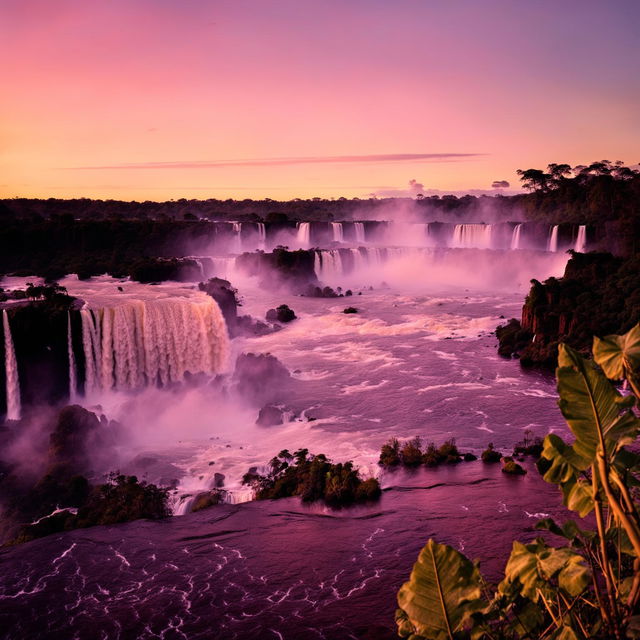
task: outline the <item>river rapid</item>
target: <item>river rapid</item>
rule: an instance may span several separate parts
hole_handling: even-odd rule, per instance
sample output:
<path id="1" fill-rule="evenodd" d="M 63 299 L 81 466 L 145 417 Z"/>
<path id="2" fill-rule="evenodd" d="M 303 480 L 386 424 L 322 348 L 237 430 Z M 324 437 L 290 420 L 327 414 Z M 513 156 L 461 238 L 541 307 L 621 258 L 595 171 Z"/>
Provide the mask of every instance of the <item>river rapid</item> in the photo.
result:
<path id="1" fill-rule="evenodd" d="M 322 300 L 266 291 L 250 280 L 239 283 L 243 312 L 262 317 L 267 309 L 284 303 L 293 308 L 299 318 L 275 334 L 232 340 L 229 368 L 238 353 L 272 353 L 293 373 L 294 385 L 285 407 L 292 420 L 274 427 L 256 427 L 257 408 L 213 392 L 208 385 L 168 390 L 146 389 L 134 394 L 114 394 L 90 400 L 130 430 L 129 454 L 165 460 L 179 480 L 174 502 L 177 514 L 186 510 L 186 495 L 212 487 L 214 472 L 224 474 L 230 503 L 156 523 L 142 521 L 51 536 L 0 552 L 0 625 L 6 638 L 328 638 L 394 638 L 395 592 L 407 577 L 421 547 L 430 536 L 480 560 L 485 575 L 497 581 L 514 539 L 530 540 L 536 519 L 563 514 L 559 491 L 543 482 L 530 461 L 524 477 L 505 476 L 498 465 L 469 462 L 415 471 L 382 472 L 377 464 L 380 447 L 391 437 L 417 437 L 440 444 L 453 436 L 461 450 L 479 454 L 490 442 L 508 455 L 527 430 L 538 436 L 567 431 L 556 404 L 555 381 L 549 374 L 522 370 L 517 361 L 497 357 L 494 329 L 504 318 L 519 316 L 525 285 L 491 291 L 397 281 L 387 286 L 372 278 L 352 284 L 354 296 Z M 353 460 L 364 476 L 377 475 L 384 491 L 378 504 L 339 510 L 302 505 L 296 498 L 252 503 L 240 479 L 250 466 L 262 466 L 283 447 L 327 454 L 334 461 Z M 357 314 L 343 314 L 346 306 L 357 307 Z M 69 292 L 82 296 L 81 285 Z"/>

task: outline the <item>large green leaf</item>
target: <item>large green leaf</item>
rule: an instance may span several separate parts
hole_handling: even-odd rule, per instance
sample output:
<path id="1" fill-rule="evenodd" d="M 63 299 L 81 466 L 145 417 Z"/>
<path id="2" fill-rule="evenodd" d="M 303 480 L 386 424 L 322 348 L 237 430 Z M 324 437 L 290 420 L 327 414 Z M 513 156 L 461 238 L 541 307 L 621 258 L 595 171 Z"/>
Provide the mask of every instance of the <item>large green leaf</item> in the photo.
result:
<path id="1" fill-rule="evenodd" d="M 593 509 L 593 494 L 590 486 L 583 476 L 583 471 L 590 467 L 590 461 L 577 454 L 574 447 L 568 445 L 558 436 L 554 434 L 549 434 L 545 437 L 542 453 L 537 465 L 544 480 L 551 483 L 560 485 L 563 493 L 563 503 L 570 509 L 579 513 L 582 518 Z"/>
<path id="2" fill-rule="evenodd" d="M 431 640 L 452 640 L 455 634 L 463 630 L 468 623 L 472 614 L 482 608 L 484 604 L 481 599 L 481 577 L 477 567 L 463 555 L 451 547 L 437 543 L 430 539 L 420 553 L 409 580 L 398 591 L 398 605 L 406 614 L 402 630 L 406 633 L 410 630 L 407 621 L 413 626 L 414 632 Z"/>
<path id="3" fill-rule="evenodd" d="M 557 375 L 560 408 L 576 439 L 573 448 L 576 454 L 590 463 L 594 460 L 601 438 L 605 443 L 609 458 L 620 447 L 633 441 L 640 428 L 640 421 L 629 411 L 627 402 L 603 374 L 594 365 L 568 346 L 561 343 L 559 350 Z"/>
<path id="4" fill-rule="evenodd" d="M 640 323 L 623 335 L 610 335 L 601 339 L 594 337 L 593 350 L 594 359 L 609 379 L 620 380 L 640 368 Z"/>
<path id="5" fill-rule="evenodd" d="M 554 597 L 555 584 L 568 595 L 574 597 L 581 593 L 590 582 L 590 571 L 584 563 L 584 558 L 567 547 L 556 548 L 549 546 L 540 538 L 530 544 L 524 544 L 514 541 L 512 551 L 505 570 L 505 577 L 499 586 L 499 593 L 513 594 L 515 588 L 524 597 L 537 602 L 541 593 L 548 597 Z"/>

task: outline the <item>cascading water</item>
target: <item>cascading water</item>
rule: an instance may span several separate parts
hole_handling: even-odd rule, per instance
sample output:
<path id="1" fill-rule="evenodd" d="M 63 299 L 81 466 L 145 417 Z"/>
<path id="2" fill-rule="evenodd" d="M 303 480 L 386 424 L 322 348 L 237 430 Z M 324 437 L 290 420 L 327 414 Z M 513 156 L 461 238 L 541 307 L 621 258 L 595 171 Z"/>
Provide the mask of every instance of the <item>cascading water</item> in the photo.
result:
<path id="1" fill-rule="evenodd" d="M 260 249 L 265 250 L 266 246 L 266 228 L 264 223 L 258 221 L 257 225 L 258 235 L 258 245 Z"/>
<path id="2" fill-rule="evenodd" d="M 579 225 L 577 237 L 574 249 L 575 251 L 580 253 L 584 253 L 586 248 L 586 225 Z"/>
<path id="3" fill-rule="evenodd" d="M 81 314 L 86 376 L 85 394 L 108 389 L 134 389 L 159 383 L 163 385 L 181 381 L 186 373 L 217 373 L 225 367 L 228 351 L 228 336 L 225 322 L 219 307 L 213 299 L 204 296 L 196 300 L 185 300 L 169 298 L 157 300 L 132 300 L 118 306 L 98 309 L 82 309 Z"/>
<path id="4" fill-rule="evenodd" d="M 559 225 L 553 225 L 552 230 L 551 228 L 550 235 L 548 245 L 548 252 L 557 252 L 558 248 L 558 235 Z"/>
<path id="5" fill-rule="evenodd" d="M 233 246 L 232 252 L 236 254 L 242 253 L 242 235 L 241 237 L 242 229 L 242 223 L 236 222 L 232 222 L 234 235 Z"/>
<path id="6" fill-rule="evenodd" d="M 297 225 L 297 241 L 300 246 L 304 248 L 308 248 L 310 244 L 310 222 L 298 222 Z"/>
<path id="7" fill-rule="evenodd" d="M 20 420 L 21 416 L 21 402 L 19 378 L 15 351 L 7 311 L 3 309 L 3 325 L 4 337 L 5 359 L 6 393 L 6 420 Z"/>
<path id="8" fill-rule="evenodd" d="M 333 240 L 340 243 L 344 242 L 343 227 L 342 223 L 338 222 L 331 222 L 331 224 L 333 235 Z"/>
<path id="9" fill-rule="evenodd" d="M 71 402 L 75 402 L 77 395 L 77 373 L 75 357 L 73 349 L 71 315 L 68 311 L 67 336 L 68 357 L 69 365 L 69 398 Z"/>
<path id="10" fill-rule="evenodd" d="M 511 250 L 515 250 L 520 249 L 521 234 L 522 224 L 520 223 L 515 226 L 513 230 L 510 248 Z"/>
<path id="11" fill-rule="evenodd" d="M 355 238 L 357 243 L 366 243 L 365 234 L 365 228 L 364 223 L 360 222 L 355 222 L 354 225 L 355 234 Z"/>
<path id="12" fill-rule="evenodd" d="M 229 279 L 230 275 L 235 264 L 235 257 L 211 257 L 211 268 L 214 276 L 224 279 Z"/>
<path id="13" fill-rule="evenodd" d="M 324 250 L 316 252 L 316 259 L 314 265 L 316 271 L 316 275 L 321 282 L 327 282 L 334 283 L 340 279 L 343 275 L 343 268 L 341 256 L 339 250 Z"/>
<path id="14" fill-rule="evenodd" d="M 457 248 L 491 248 L 492 225 L 488 224 L 457 224 L 454 229 L 452 241 L 452 247 Z"/>
<path id="15" fill-rule="evenodd" d="M 353 271 L 357 273 L 358 272 L 364 269 L 368 266 L 368 259 L 362 251 L 358 248 L 352 248 L 351 252 L 353 256 Z"/>

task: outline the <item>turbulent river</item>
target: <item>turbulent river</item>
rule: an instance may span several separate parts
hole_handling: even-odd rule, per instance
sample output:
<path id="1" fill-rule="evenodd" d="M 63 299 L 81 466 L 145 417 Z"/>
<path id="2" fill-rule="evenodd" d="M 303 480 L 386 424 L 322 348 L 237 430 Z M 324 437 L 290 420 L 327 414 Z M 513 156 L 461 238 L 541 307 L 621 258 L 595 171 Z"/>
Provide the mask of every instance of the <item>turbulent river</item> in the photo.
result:
<path id="1" fill-rule="evenodd" d="M 281 331 L 267 336 L 232 340 L 230 362 L 238 352 L 273 353 L 290 369 L 296 382 L 286 404 L 293 420 L 277 427 L 256 427 L 257 409 L 223 400 L 207 386 L 165 391 L 150 388 L 133 395 L 114 392 L 96 400 L 107 415 L 135 427 L 131 445 L 138 455 L 151 455 L 166 462 L 179 477 L 176 513 L 185 504 L 180 495 L 210 488 L 214 472 L 224 474 L 231 503 L 160 522 L 141 521 L 56 535 L 0 551 L 0 624 L 5 638 L 328 638 L 393 638 L 395 593 L 408 574 L 420 548 L 430 536 L 480 560 L 486 576 L 497 580 L 514 539 L 532 539 L 535 520 L 562 512 L 558 490 L 542 481 L 530 462 L 526 477 L 504 476 L 499 466 L 474 462 L 417 471 L 380 472 L 377 463 L 380 448 L 391 436 L 441 443 L 454 436 L 460 449 L 478 454 L 490 443 L 507 453 L 528 429 L 537 435 L 566 430 L 557 406 L 554 379 L 547 374 L 523 371 L 517 361 L 498 358 L 493 330 L 502 319 L 519 315 L 523 297 L 522 286 L 491 293 L 449 285 L 445 289 L 392 281 L 388 289 L 375 280 L 354 284 L 353 298 L 321 299 L 272 294 L 249 282 L 241 283 L 242 312 L 262 317 L 269 307 L 287 303 L 300 317 Z M 353 460 L 365 476 L 378 475 L 385 492 L 377 504 L 335 511 L 318 505 L 304 506 L 296 499 L 252 503 L 240 480 L 250 466 L 263 466 L 277 451 L 302 447 L 335 460 Z M 357 307 L 358 314 L 341 313 L 347 305 Z"/>

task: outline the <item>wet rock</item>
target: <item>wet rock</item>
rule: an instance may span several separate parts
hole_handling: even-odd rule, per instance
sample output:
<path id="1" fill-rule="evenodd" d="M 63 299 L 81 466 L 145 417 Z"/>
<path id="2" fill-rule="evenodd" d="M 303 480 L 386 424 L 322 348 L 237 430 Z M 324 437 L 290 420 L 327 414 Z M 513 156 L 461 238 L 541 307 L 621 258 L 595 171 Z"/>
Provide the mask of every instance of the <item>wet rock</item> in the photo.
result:
<path id="1" fill-rule="evenodd" d="M 348 307 L 343 310 L 344 315 L 345 314 L 354 314 L 358 313 L 358 309 L 354 307 Z"/>
<path id="2" fill-rule="evenodd" d="M 267 427 L 279 425 L 283 423 L 283 414 L 282 409 L 274 405 L 266 405 L 260 409 L 260 411 L 256 423 L 258 425 Z"/>
<path id="3" fill-rule="evenodd" d="M 516 475 L 524 475 L 528 472 L 520 465 L 514 461 L 512 457 L 504 457 L 502 461 L 503 465 L 502 472 L 507 474 Z"/>
<path id="4" fill-rule="evenodd" d="M 284 304 L 279 306 L 275 309 L 269 309 L 266 314 L 266 319 L 271 322 L 278 321 L 276 322 L 286 323 L 290 322 L 296 319 L 295 312 L 290 308 Z"/>
<path id="5" fill-rule="evenodd" d="M 237 294 L 237 289 L 234 288 L 229 281 L 219 278 L 212 278 L 205 282 L 198 283 L 199 289 L 211 297 L 217 302 L 224 317 L 229 331 L 233 335 L 235 335 L 237 320 L 237 309 L 238 305 Z"/>
<path id="6" fill-rule="evenodd" d="M 195 512 L 220 504 L 224 502 L 224 492 L 214 489 L 214 490 L 203 492 L 196 495 L 191 506 L 191 512 Z"/>
<path id="7" fill-rule="evenodd" d="M 238 356 L 235 366 L 232 382 L 236 392 L 250 402 L 258 406 L 274 402 L 283 398 L 288 391 L 291 381 L 291 377 L 289 371 L 277 358 L 270 354 L 257 354 L 249 353 Z"/>

